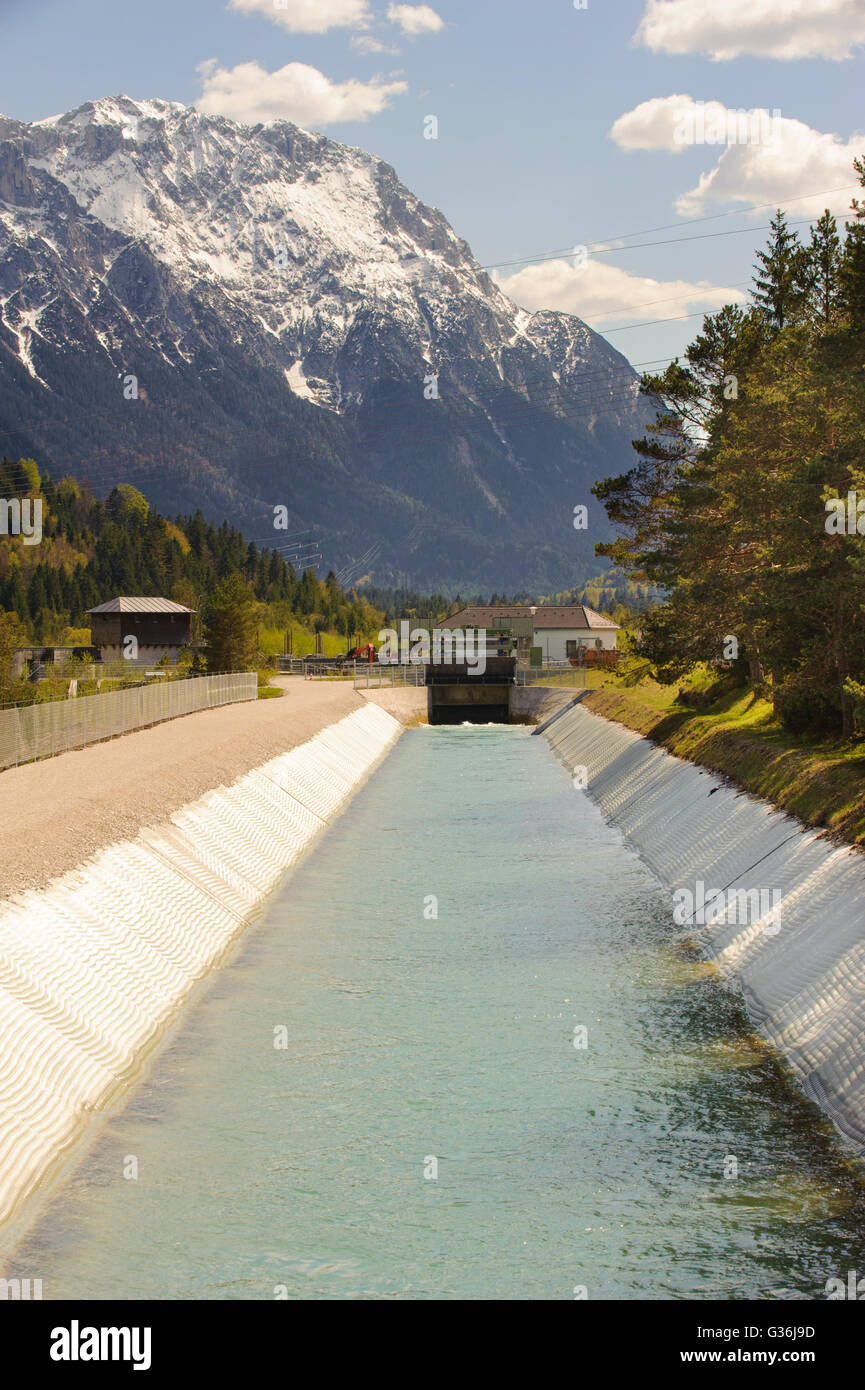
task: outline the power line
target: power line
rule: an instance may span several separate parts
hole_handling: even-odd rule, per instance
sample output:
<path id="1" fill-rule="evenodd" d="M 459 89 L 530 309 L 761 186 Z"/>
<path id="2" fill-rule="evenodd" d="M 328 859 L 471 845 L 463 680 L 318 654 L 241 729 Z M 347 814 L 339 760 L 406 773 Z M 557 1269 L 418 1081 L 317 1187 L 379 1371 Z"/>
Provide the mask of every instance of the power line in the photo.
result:
<path id="1" fill-rule="evenodd" d="M 669 296 L 651 301 L 644 301 L 638 304 L 629 306 L 626 309 L 620 306 L 611 306 L 605 309 L 596 309 L 591 311 L 594 318 L 605 317 L 615 312 L 630 312 L 635 309 L 661 303 L 698 298 L 701 296 L 690 292 Z M 754 282 L 751 280 L 724 286 L 725 289 L 740 289 Z M 706 287 L 706 294 L 711 293 L 712 287 Z M 604 330 L 602 336 L 606 336 L 608 330 Z M 704 310 L 698 312 L 707 313 L 712 311 Z"/>
<path id="2" fill-rule="evenodd" d="M 707 310 L 700 310 L 687 314 L 623 325 L 604 330 L 602 337 L 606 337 L 612 334 L 636 328 L 674 322 L 682 322 L 695 317 L 706 317 Z"/>
<path id="3" fill-rule="evenodd" d="M 598 244 L 586 248 L 587 253 L 593 256 L 605 254 L 617 254 L 622 252 L 668 245 L 681 244 L 695 240 L 712 239 L 734 235 L 749 234 L 771 230 L 771 224 L 755 227 L 748 227 L 718 232 L 696 234 L 692 236 L 663 239 L 655 242 L 635 243 L 629 246 L 605 246 Z M 574 249 L 570 248 L 567 253 L 557 253 L 531 258 L 529 263 L 536 263 L 563 258 L 562 254 L 574 256 Z M 808 218 L 790 222 L 787 226 L 794 227 L 805 225 L 813 225 L 813 219 Z M 484 269 L 502 268 L 493 266 Z"/>
<path id="4" fill-rule="evenodd" d="M 627 240 L 634 236 L 645 235 L 689 225 L 696 225 L 730 216 L 741 216 L 770 207 L 782 207 L 790 203 L 814 197 L 823 197 L 861 187 L 857 183 L 819 192 L 799 195 L 792 198 L 768 202 L 737 209 L 730 209 L 722 213 L 691 219 L 684 219 L 678 222 L 609 237 L 599 238 L 592 246 L 603 246 L 606 242 Z M 536 256 L 530 256 L 482 266 L 486 270 L 556 258 L 574 254 L 574 247 L 568 247 L 555 252 L 546 252 Z"/>
<path id="5" fill-rule="evenodd" d="M 695 225 L 730 216 L 739 216 L 771 207 L 778 208 L 793 202 L 815 197 L 829 196 L 835 193 L 848 191 L 860 187 L 859 182 L 813 193 L 799 195 L 783 200 L 774 200 L 761 204 L 735 209 L 729 209 L 725 212 L 692 219 L 684 219 L 675 223 L 647 229 L 616 238 L 600 238 L 599 241 L 625 239 L 632 235 L 643 235 L 687 225 Z"/>

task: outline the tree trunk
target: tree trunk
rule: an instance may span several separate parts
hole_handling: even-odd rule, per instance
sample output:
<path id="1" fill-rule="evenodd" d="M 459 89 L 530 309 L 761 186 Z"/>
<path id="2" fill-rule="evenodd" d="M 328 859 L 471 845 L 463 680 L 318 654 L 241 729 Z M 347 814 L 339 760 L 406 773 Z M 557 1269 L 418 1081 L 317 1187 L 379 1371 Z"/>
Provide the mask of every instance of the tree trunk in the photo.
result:
<path id="1" fill-rule="evenodd" d="M 843 738 L 847 739 L 852 737 L 854 730 L 854 711 L 853 698 L 843 689 L 850 672 L 844 637 L 844 617 L 840 597 L 834 613 L 833 634 L 834 660 L 840 687 L 842 726 L 841 733 Z"/>
<path id="2" fill-rule="evenodd" d="M 852 697 L 845 691 L 842 683 L 841 692 L 842 737 L 846 739 L 852 738 L 854 731 L 854 705 Z"/>

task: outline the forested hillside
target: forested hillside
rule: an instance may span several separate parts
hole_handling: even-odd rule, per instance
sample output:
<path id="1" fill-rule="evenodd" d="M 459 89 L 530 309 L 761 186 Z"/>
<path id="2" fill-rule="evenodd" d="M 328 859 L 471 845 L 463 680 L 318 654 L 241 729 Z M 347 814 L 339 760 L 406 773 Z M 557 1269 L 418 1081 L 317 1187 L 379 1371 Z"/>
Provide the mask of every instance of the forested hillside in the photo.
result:
<path id="1" fill-rule="evenodd" d="M 281 120 L 251 127 L 174 103 L 106 98 L 36 124 L 0 119 L 0 434 L 9 453 L 36 457 L 57 477 L 69 471 L 103 496 L 120 481 L 136 484 L 165 515 L 196 510 L 260 536 L 274 505 L 287 506 L 293 530 L 314 531 L 335 571 L 353 579 L 430 589 L 563 586 L 595 569 L 589 530 L 573 529 L 574 503 L 588 507 L 592 536 L 610 534 L 603 510 L 588 494 L 594 479 L 625 464 L 631 442 L 653 413 L 639 397 L 639 376 L 622 354 L 572 314 L 544 309 L 530 314 L 510 301 L 438 210 L 422 204 L 379 158 Z"/>
<path id="2" fill-rule="evenodd" d="M 296 621 L 313 632 L 368 635 L 380 627 L 380 615 L 366 602 L 345 594 L 332 575 L 322 582 L 311 568 L 299 575 L 276 549 L 260 549 L 227 523 L 214 527 L 199 514 L 170 521 L 151 509 L 142 494 L 129 485 L 119 485 L 102 503 L 71 477 L 54 482 L 30 458 L 14 462 L 4 459 L 0 467 L 0 499 L 28 497 L 42 502 L 41 543 L 28 545 L 24 536 L 0 535 L 0 611 L 17 616 L 22 641 L 44 644 L 85 640 L 86 610 L 117 595 L 158 595 L 171 598 L 201 613 L 219 581 L 233 572 L 242 576 L 261 605 L 262 624 L 286 628 Z"/>

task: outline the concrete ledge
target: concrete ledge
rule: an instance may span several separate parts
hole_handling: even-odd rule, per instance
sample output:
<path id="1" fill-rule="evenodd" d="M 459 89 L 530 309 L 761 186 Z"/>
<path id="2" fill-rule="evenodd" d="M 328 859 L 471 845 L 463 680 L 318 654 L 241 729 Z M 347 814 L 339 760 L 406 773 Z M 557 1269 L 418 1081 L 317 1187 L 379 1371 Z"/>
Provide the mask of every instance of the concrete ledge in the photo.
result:
<path id="1" fill-rule="evenodd" d="M 542 723 L 572 705 L 576 697 L 581 699 L 583 692 L 576 692 L 570 687 L 561 688 L 534 686 L 515 686 L 511 692 L 510 707 L 511 717 L 519 721 L 533 723 Z"/>
<path id="2" fill-rule="evenodd" d="M 366 701 L 384 710 L 400 721 L 405 726 L 429 722 L 428 704 L 429 696 L 427 687 L 408 687 L 398 688 L 358 689 L 357 694 Z"/>

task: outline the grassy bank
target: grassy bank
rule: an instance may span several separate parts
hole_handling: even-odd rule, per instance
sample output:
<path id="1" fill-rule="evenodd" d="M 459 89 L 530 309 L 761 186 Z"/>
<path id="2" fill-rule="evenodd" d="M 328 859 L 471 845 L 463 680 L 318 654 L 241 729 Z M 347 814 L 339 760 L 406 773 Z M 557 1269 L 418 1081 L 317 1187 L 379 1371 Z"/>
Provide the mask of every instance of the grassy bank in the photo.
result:
<path id="1" fill-rule="evenodd" d="M 725 775 L 744 789 L 799 817 L 805 824 L 828 831 L 851 844 L 865 847 L 865 745 L 811 742 L 787 733 L 774 718 L 771 703 L 740 690 L 697 712 L 677 702 L 677 687 L 663 686 L 646 679 L 632 689 L 610 682 L 585 696 L 584 703 L 589 710 L 621 723 L 680 756 Z"/>

